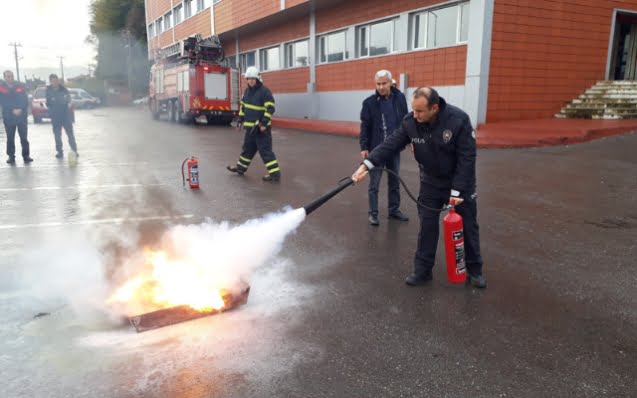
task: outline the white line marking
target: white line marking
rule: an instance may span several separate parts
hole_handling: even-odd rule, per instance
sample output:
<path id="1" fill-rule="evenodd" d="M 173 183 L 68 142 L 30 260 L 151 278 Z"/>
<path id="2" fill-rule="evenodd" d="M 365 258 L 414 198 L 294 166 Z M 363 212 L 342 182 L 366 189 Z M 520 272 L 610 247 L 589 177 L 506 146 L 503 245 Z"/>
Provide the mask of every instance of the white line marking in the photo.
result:
<path id="1" fill-rule="evenodd" d="M 191 214 L 185 214 L 187 215 L 165 216 L 141 217 L 134 217 L 118 218 L 106 219 L 88 220 L 73 222 L 55 222 L 32 224 L 0 225 L 0 230 L 35 228 L 46 227 L 53 227 L 77 225 L 113 224 L 120 224 L 132 222 L 149 221 L 176 220 L 193 218 L 195 216 Z"/>
<path id="2" fill-rule="evenodd" d="M 69 167 L 66 161 L 61 161 L 57 164 L 35 164 L 35 163 L 26 165 L 24 164 L 17 164 L 5 167 L 8 168 L 18 168 L 41 169 L 59 168 L 62 167 L 67 168 L 78 169 L 82 167 L 103 167 L 120 166 L 143 165 L 147 165 L 149 162 L 133 162 L 111 163 L 92 163 L 86 162 L 82 163 L 79 159 L 77 165 Z"/>
<path id="3" fill-rule="evenodd" d="M 160 183 L 155 184 L 113 184 L 91 185 L 79 185 L 62 187 L 62 186 L 39 187 L 21 188 L 1 188 L 0 192 L 31 191 L 47 191 L 69 189 L 101 188 L 134 188 L 147 187 L 164 186 L 167 184 Z"/>

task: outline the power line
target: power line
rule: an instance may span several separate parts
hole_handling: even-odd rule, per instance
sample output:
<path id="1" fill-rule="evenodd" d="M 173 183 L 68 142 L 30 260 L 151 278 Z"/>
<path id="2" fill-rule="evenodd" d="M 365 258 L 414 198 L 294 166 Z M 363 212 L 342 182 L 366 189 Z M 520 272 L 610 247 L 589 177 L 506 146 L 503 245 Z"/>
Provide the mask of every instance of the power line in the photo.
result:
<path id="1" fill-rule="evenodd" d="M 14 51 L 16 68 L 16 73 L 17 81 L 20 81 L 19 61 L 18 48 L 23 46 L 19 43 L 13 42 L 15 43 L 9 43 L 9 46 L 13 46 L 14 47 Z"/>

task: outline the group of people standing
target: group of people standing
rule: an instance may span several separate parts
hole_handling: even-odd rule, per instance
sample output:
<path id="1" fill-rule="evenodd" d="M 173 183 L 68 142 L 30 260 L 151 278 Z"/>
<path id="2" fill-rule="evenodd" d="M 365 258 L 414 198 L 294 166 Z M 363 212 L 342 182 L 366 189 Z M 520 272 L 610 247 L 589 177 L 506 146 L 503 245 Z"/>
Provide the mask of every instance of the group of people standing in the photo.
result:
<path id="1" fill-rule="evenodd" d="M 29 100 L 26 85 L 15 80 L 12 70 L 3 72 L 3 78 L 0 82 L 0 106 L 2 110 L 3 123 L 6 131 L 6 151 L 8 164 L 15 164 L 15 135 L 17 130 L 20 139 L 22 156 L 24 163 L 30 163 L 34 161 L 30 154 L 30 145 L 28 139 L 28 120 Z M 78 157 L 73 128 L 72 105 L 70 93 L 61 83 L 56 74 L 50 74 L 49 79 L 50 84 L 46 89 L 46 103 L 52 123 L 56 149 L 56 158 L 60 159 L 64 157 L 61 135 L 62 127 L 66 132 L 71 149 Z"/>
<path id="2" fill-rule="evenodd" d="M 467 282 L 478 288 L 486 288 L 486 280 L 482 273 L 483 264 L 480 252 L 479 231 L 477 219 L 476 166 L 476 135 L 468 115 L 460 109 L 448 103 L 432 87 L 420 87 L 415 90 L 411 102 L 412 113 L 408 110 L 406 97 L 397 87 L 389 70 L 379 70 L 374 77 L 376 89 L 362 104 L 359 140 L 362 163 L 351 177 L 356 182 L 360 182 L 369 174 L 368 200 L 369 204 L 368 223 L 375 227 L 379 225 L 378 192 L 383 168 L 388 168 L 388 218 L 406 222 L 410 220 L 400 209 L 400 192 L 399 179 L 401 151 L 409 147 L 419 165 L 420 173 L 420 187 L 418 210 L 420 229 L 414 261 L 414 271 L 404 280 L 408 286 L 424 285 L 433 279 L 432 271 L 438 244 L 440 214 L 445 204 L 451 204 L 463 218 Z M 249 67 L 244 74 L 248 84 L 242 99 L 237 128 L 244 131 L 243 148 L 236 165 L 226 166 L 229 171 L 242 175 L 246 173 L 254 156 L 259 152 L 268 171 L 262 181 L 279 182 L 281 177 L 280 165 L 272 149 L 271 125 L 275 106 L 273 94 L 263 83 L 258 68 Z"/>

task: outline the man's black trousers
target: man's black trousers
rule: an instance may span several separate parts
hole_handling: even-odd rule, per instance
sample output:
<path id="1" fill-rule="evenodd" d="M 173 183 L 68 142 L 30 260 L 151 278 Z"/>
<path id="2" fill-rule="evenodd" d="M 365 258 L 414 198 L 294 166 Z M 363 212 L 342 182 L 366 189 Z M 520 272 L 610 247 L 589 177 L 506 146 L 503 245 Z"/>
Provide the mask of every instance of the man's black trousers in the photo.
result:
<path id="1" fill-rule="evenodd" d="M 77 147 L 74 135 L 73 125 L 70 116 L 66 116 L 52 119 L 53 131 L 55 139 L 56 150 L 58 154 L 63 154 L 63 144 L 61 135 L 63 127 L 68 138 L 69 145 L 72 151 L 77 152 Z"/>
<path id="2" fill-rule="evenodd" d="M 421 224 L 414 264 L 414 271 L 416 275 L 423 276 L 431 271 L 434 265 L 439 236 L 440 212 L 427 209 L 418 206 L 418 210 Z M 477 221 L 477 205 L 475 192 L 468 192 L 462 195 L 464 202 L 455 208 L 456 212 L 462 217 L 463 221 L 465 254 L 466 266 L 469 273 L 475 276 L 482 274 L 482 259 L 480 254 L 479 227 Z M 437 188 L 421 182 L 419 201 L 431 208 L 438 209 L 449 203 L 450 196 L 450 189 Z"/>
<path id="3" fill-rule="evenodd" d="M 6 147 L 6 154 L 11 158 L 15 158 L 15 134 L 17 129 L 19 136 L 21 144 L 23 158 L 28 158 L 30 153 L 30 148 L 29 143 L 27 138 L 28 132 L 27 121 L 15 123 L 5 121 L 4 124 L 7 136 Z"/>
<path id="4" fill-rule="evenodd" d="M 258 151 L 267 169 L 269 174 L 276 175 L 280 175 L 280 168 L 277 160 L 272 148 L 272 137 L 271 128 L 268 128 L 265 132 L 261 132 L 259 127 L 253 128 L 245 128 L 245 135 L 241 154 L 237 166 L 239 170 L 246 171 L 250 165 L 253 158 Z"/>

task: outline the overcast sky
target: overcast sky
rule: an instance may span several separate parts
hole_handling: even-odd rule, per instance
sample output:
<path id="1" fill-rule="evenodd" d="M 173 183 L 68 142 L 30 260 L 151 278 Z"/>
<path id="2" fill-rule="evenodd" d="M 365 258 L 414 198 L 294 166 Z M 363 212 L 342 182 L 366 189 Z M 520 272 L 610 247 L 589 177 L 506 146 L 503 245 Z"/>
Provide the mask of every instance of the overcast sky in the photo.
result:
<path id="1" fill-rule="evenodd" d="M 21 79 L 26 71 L 30 78 L 31 73 L 55 72 L 59 73 L 60 56 L 64 56 L 65 73 L 67 77 L 88 72 L 88 63 L 94 63 L 95 50 L 93 46 L 85 44 L 86 37 L 90 34 L 89 25 L 89 14 L 88 7 L 91 0 L 27 0 L 11 1 L 9 6 L 9 0 L 2 0 L 2 20 L 0 24 L 0 67 L 15 69 L 15 61 L 13 49 L 8 43 L 17 42 L 23 45 L 17 49 L 22 58 L 20 61 Z"/>

